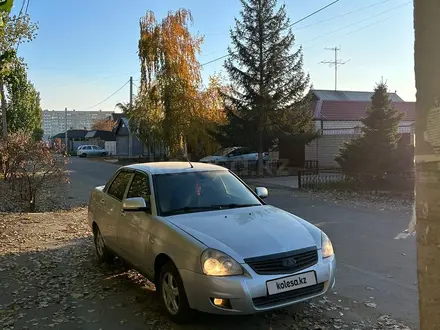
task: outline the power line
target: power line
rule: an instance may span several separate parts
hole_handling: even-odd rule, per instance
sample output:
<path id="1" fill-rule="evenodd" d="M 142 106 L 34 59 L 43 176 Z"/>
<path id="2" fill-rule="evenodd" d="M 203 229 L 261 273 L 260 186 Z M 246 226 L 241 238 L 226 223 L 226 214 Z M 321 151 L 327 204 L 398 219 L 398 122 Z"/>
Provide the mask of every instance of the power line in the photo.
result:
<path id="1" fill-rule="evenodd" d="M 289 25 L 288 28 L 289 28 L 305 20 L 310 17 L 315 15 L 333 5 L 340 1 L 341 0 L 336 0 L 321 8 L 302 18 Z M 225 58 L 230 56 L 230 54 L 227 54 L 209 61 L 200 65 L 203 67 L 207 65 Z"/>
<path id="2" fill-rule="evenodd" d="M 376 25 L 389 19 L 393 17 L 394 16 L 390 16 L 385 18 L 368 25 L 359 28 L 348 32 L 342 36 L 346 36 L 357 32 L 370 27 Z M 366 20 L 365 18 L 364 20 L 362 20 L 344 27 L 345 28 L 338 29 L 325 34 L 320 36 L 317 38 L 305 42 L 303 43 L 307 43 L 313 40 L 315 40 L 319 38 L 324 37 L 335 32 L 337 32 L 350 26 L 359 24 L 360 23 Z M 386 11 L 386 12 L 390 11 L 397 9 L 397 8 L 405 6 L 413 2 L 411 1 L 397 7 L 395 7 L 390 10 Z M 322 43 L 319 43 L 312 46 L 304 48 L 304 50 L 308 50 L 316 47 L 320 45 Z M 367 19 L 375 18 L 373 17 L 379 16 L 385 13 L 385 11 L 381 13 L 370 17 Z"/>
<path id="3" fill-rule="evenodd" d="M 89 110 L 95 107 L 100 105 L 108 100 L 115 95 L 125 87 L 130 81 L 128 81 L 117 90 L 109 96 L 100 102 L 90 107 L 85 109 L 85 110 Z"/>
<path id="4" fill-rule="evenodd" d="M 339 18 L 347 16 L 357 12 L 371 8 L 382 4 L 388 2 L 392 0 L 384 0 L 370 5 L 359 8 L 348 12 L 319 21 L 305 26 L 301 26 L 301 27 L 295 29 L 296 31 L 299 30 L 307 28 L 313 26 L 323 23 Z"/>
<path id="5" fill-rule="evenodd" d="M 365 29 L 378 24 L 387 20 L 388 20 L 394 16 L 390 16 L 385 18 L 368 25 L 357 29 L 349 32 L 344 35 L 345 36 L 352 34 Z"/>
<path id="6" fill-rule="evenodd" d="M 206 65 L 210 64 L 217 61 L 230 56 L 230 54 L 227 54 L 209 61 L 205 63 L 201 64 L 201 68 L 202 67 Z"/>
<path id="7" fill-rule="evenodd" d="M 26 0 L 23 0 L 21 8 L 19 12 L 18 18 L 19 17 L 20 17 L 22 13 L 25 6 Z"/>
<path id="8" fill-rule="evenodd" d="M 28 10 L 30 3 L 31 0 L 28 0 L 27 3 L 25 13 L 26 16 L 28 12 Z"/>
<path id="9" fill-rule="evenodd" d="M 308 15 L 304 17 L 297 21 L 296 21 L 290 25 L 289 24 L 289 28 L 305 20 L 310 17 L 315 15 L 320 12 L 326 9 L 331 6 L 340 1 L 341 0 L 336 0 L 331 3 L 323 7 Z"/>
<path id="10" fill-rule="evenodd" d="M 18 17 L 19 19 L 22 16 L 23 10 L 25 6 L 26 1 L 27 2 L 25 12 L 24 16 L 25 15 L 27 15 L 29 6 L 30 0 L 23 0 L 22 4 Z M 19 38 L 17 42 L 16 48 L 16 52 L 17 54 L 18 50 L 20 44 L 21 38 Z"/>
<path id="11" fill-rule="evenodd" d="M 338 32 L 347 28 L 369 20 L 395 10 L 405 6 L 413 2 L 411 1 L 405 3 L 387 10 L 368 17 L 358 21 L 337 29 L 324 34 L 312 39 L 305 41 L 303 44 L 319 39 L 333 33 Z"/>

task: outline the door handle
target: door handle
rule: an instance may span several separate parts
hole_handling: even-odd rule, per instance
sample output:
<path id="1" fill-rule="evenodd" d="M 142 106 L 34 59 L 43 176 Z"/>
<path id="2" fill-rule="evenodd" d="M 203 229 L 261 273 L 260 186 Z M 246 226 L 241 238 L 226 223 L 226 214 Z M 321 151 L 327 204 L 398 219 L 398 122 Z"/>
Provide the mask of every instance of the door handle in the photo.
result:
<path id="1" fill-rule="evenodd" d="M 122 211 L 120 212 L 121 216 L 125 217 L 126 216 L 126 212 Z"/>
<path id="2" fill-rule="evenodd" d="M 101 204 L 105 204 L 105 200 L 103 199 L 101 199 L 100 202 Z"/>
<path id="3" fill-rule="evenodd" d="M 150 236 L 149 239 L 150 244 L 154 244 L 155 242 L 154 238 Z"/>

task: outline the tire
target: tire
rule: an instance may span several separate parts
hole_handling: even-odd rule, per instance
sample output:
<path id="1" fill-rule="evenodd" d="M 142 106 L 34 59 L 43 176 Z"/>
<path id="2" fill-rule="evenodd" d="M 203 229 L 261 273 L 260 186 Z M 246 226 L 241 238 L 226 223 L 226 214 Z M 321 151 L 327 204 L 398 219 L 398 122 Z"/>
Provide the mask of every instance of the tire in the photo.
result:
<path id="1" fill-rule="evenodd" d="M 113 260 L 114 260 L 114 256 L 108 249 L 105 244 L 99 229 L 97 226 L 94 232 L 94 239 L 95 247 L 97 258 L 100 263 L 109 262 Z"/>
<path id="2" fill-rule="evenodd" d="M 106 157 L 107 155 L 106 151 L 105 153 L 104 151 L 102 154 L 101 152 L 101 157 Z"/>
<path id="3" fill-rule="evenodd" d="M 172 262 L 168 262 L 161 268 L 158 283 L 158 292 L 161 301 L 171 321 L 175 323 L 182 324 L 188 323 L 193 319 L 195 312 L 189 306 L 183 283 L 178 271 L 174 264 Z M 176 299 L 176 305 L 173 305 L 169 299 Z M 177 296 L 171 292 L 177 290 Z"/>
<path id="4" fill-rule="evenodd" d="M 84 153 L 79 156 L 82 158 L 86 158 L 87 156 L 88 155 Z"/>

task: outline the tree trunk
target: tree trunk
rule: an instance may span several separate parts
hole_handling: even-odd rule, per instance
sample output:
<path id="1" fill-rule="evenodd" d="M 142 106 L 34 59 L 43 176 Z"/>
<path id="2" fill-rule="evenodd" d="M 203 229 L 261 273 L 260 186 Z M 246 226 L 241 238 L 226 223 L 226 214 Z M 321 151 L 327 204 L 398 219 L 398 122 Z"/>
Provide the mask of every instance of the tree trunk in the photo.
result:
<path id="1" fill-rule="evenodd" d="M 6 117 L 7 107 L 6 98 L 4 89 L 4 85 L 2 81 L 0 81 L 0 90 L 1 100 L 2 120 L 2 135 L 3 137 L 7 137 L 7 115 Z"/>
<path id="2" fill-rule="evenodd" d="M 440 206 L 440 124 L 440 33 L 440 6 L 437 0 L 414 0 L 415 45 L 415 72 L 417 93 L 416 116 L 415 126 L 416 130 L 416 206 L 417 257 L 420 321 L 420 330 L 435 329 L 440 329 Z"/>

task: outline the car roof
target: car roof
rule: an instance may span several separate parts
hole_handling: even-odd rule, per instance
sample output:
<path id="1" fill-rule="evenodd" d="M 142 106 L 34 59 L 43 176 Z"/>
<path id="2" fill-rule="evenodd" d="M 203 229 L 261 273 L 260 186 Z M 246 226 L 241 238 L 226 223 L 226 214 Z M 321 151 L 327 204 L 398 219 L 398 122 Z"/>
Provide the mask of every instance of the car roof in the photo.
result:
<path id="1" fill-rule="evenodd" d="M 148 163 L 136 164 L 122 167 L 136 170 L 149 172 L 153 175 L 158 174 L 185 173 L 190 172 L 213 171 L 219 171 L 217 170 L 227 171 L 227 169 L 223 167 L 211 164 L 202 163 L 196 162 L 188 163 L 190 162 L 180 162 L 174 161 L 170 162 L 152 162 Z"/>

